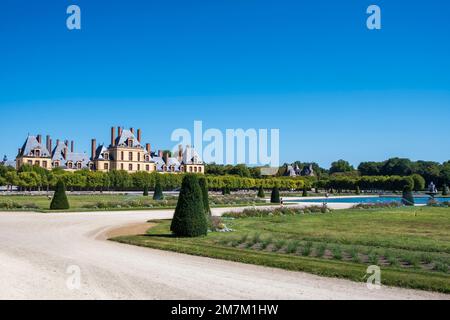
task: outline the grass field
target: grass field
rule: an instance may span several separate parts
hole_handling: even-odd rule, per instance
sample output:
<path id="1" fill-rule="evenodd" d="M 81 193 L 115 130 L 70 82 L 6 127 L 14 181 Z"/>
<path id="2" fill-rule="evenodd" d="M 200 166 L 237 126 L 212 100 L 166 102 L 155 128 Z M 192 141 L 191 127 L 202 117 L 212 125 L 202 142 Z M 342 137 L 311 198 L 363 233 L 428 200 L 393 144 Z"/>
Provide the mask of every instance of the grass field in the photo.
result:
<path id="1" fill-rule="evenodd" d="M 151 196 L 147 197 L 137 194 L 92 194 L 90 195 L 68 195 L 68 197 L 71 209 L 65 211 L 91 211 L 114 210 L 130 210 L 167 209 L 176 207 L 178 197 L 174 196 L 167 196 L 165 200 L 158 201 L 154 201 Z M 19 211 L 26 210 L 48 212 L 51 201 L 47 196 L 21 195 L 2 195 L 0 198 L 0 211 Z M 262 205 L 266 202 L 250 195 L 242 196 L 226 195 L 228 196 L 215 195 L 210 197 L 212 207 L 221 207 L 245 205 Z"/>
<path id="2" fill-rule="evenodd" d="M 169 231 L 170 221 L 159 221 L 157 226 L 148 231 L 148 235 L 119 237 L 112 240 L 124 243 L 209 257 L 312 273 L 320 275 L 345 278 L 357 281 L 364 281 L 368 265 L 380 265 L 382 272 L 382 284 L 450 293 L 450 276 L 448 267 L 450 263 L 450 208 L 415 207 L 409 208 L 357 210 L 338 210 L 331 213 L 265 217 L 224 220 L 224 222 L 236 232 L 226 233 L 211 233 L 206 237 L 190 239 L 172 237 Z"/>

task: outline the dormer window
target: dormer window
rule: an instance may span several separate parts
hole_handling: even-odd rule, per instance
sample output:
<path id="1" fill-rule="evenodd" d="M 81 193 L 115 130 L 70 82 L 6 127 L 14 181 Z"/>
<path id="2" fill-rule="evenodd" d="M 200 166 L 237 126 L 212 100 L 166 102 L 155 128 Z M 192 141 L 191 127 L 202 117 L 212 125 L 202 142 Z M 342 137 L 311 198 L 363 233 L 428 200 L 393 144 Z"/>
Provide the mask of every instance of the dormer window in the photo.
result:
<path id="1" fill-rule="evenodd" d="M 133 147 L 133 141 L 130 137 L 127 142 L 128 147 L 131 147 L 129 148 Z"/>
<path id="2" fill-rule="evenodd" d="M 72 162 L 68 162 L 67 165 L 68 168 L 71 169 L 73 168 L 73 163 Z"/>
<path id="3" fill-rule="evenodd" d="M 109 153 L 104 153 L 103 157 L 105 160 L 109 160 Z"/>
<path id="4" fill-rule="evenodd" d="M 148 154 L 146 157 L 145 155 L 145 161 L 148 162 L 150 161 Z"/>
<path id="5" fill-rule="evenodd" d="M 35 150 L 35 155 L 36 157 L 40 157 L 40 153 L 41 155 L 40 150 L 36 149 L 38 150 Z"/>
<path id="6" fill-rule="evenodd" d="M 77 162 L 77 168 L 80 169 L 82 168 L 82 163 L 81 162 Z"/>

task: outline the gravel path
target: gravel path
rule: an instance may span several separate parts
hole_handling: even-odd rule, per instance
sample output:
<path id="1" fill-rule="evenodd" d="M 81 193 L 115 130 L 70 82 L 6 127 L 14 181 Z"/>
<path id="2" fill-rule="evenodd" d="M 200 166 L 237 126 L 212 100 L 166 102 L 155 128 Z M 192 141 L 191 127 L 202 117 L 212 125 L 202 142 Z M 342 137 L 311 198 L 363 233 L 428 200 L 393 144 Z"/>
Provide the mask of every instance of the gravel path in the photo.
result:
<path id="1" fill-rule="evenodd" d="M 29 213 L 0 213 L 0 299 L 206 299 L 450 299 L 448 295 L 395 288 L 383 288 L 379 290 L 368 290 L 364 284 L 301 273 L 192 256 L 125 245 L 104 240 L 106 233 L 121 226 L 141 223 L 151 219 L 170 218 L 172 214 L 171 210 L 155 211 L 47 214 Z M 71 266 L 77 266 L 81 272 L 81 287 L 72 291 L 67 285 L 67 280 L 72 278 L 66 271 Z M 214 214 L 219 214 L 228 209 L 216 209 Z"/>

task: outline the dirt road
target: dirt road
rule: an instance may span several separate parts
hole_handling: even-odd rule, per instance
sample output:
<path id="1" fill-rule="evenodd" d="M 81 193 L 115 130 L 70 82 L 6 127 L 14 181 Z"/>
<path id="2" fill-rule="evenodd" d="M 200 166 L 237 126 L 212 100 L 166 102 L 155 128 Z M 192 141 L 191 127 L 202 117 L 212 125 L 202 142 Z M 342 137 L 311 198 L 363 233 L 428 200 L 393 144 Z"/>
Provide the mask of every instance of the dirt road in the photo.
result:
<path id="1" fill-rule="evenodd" d="M 140 223 L 150 219 L 171 218 L 172 211 L 157 211 L 46 214 L 34 213 L 0 213 L 0 299 L 271 299 L 449 299 L 449 295 L 394 288 L 383 288 L 379 290 L 368 290 L 365 285 L 343 280 L 324 278 L 304 273 L 294 272 L 161 251 L 124 245 L 104 240 L 104 234 L 121 226 Z M 76 276 L 79 271 L 81 281 L 78 290 Z M 224 209 L 217 209 L 214 214 L 220 214 Z"/>

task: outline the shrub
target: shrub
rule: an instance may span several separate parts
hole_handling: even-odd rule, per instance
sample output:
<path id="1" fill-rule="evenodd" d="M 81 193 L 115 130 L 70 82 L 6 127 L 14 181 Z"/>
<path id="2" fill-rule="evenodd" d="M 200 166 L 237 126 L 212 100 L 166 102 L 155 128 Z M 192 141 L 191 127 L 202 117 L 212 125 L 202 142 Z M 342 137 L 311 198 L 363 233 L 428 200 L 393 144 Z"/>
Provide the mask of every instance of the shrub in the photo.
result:
<path id="1" fill-rule="evenodd" d="M 231 191 L 229 187 L 226 186 L 222 188 L 222 195 L 230 195 L 231 193 Z"/>
<path id="2" fill-rule="evenodd" d="M 286 242 L 285 240 L 277 240 L 274 245 L 274 250 L 277 251 L 281 250 L 284 246 L 285 246 Z"/>
<path id="3" fill-rule="evenodd" d="M 368 259 L 369 263 L 373 265 L 377 265 L 379 261 L 379 258 L 376 252 L 374 251 L 370 251 L 368 255 Z"/>
<path id="4" fill-rule="evenodd" d="M 155 189 L 153 197 L 153 200 L 163 200 L 164 198 L 163 192 L 160 180 L 158 177 L 156 180 L 155 187 Z"/>
<path id="5" fill-rule="evenodd" d="M 271 197 L 271 203 L 278 204 L 282 201 L 280 201 L 280 196 L 278 187 L 274 186 L 276 187 L 273 187 Z"/>
<path id="6" fill-rule="evenodd" d="M 337 245 L 332 248 L 333 259 L 340 260 L 342 260 L 342 251 L 340 246 Z"/>
<path id="7" fill-rule="evenodd" d="M 311 254 L 313 245 L 312 242 L 307 242 L 304 247 L 303 247 L 301 252 L 302 256 L 305 256 L 306 257 L 310 255 Z"/>
<path id="8" fill-rule="evenodd" d="M 261 249 L 264 250 L 272 243 L 272 238 L 268 238 L 264 239 L 261 243 Z"/>
<path id="9" fill-rule="evenodd" d="M 308 197 L 308 191 L 306 186 L 304 186 L 302 194 L 302 197 Z"/>
<path id="10" fill-rule="evenodd" d="M 361 194 L 359 186 L 356 186 L 355 194 L 358 195 L 360 195 Z"/>
<path id="11" fill-rule="evenodd" d="M 447 185 L 445 184 L 443 187 L 442 195 L 444 196 L 448 196 L 449 194 L 449 189 Z"/>
<path id="12" fill-rule="evenodd" d="M 259 188 L 257 196 L 259 198 L 265 198 L 265 194 L 262 184 Z"/>
<path id="13" fill-rule="evenodd" d="M 402 203 L 406 206 L 414 206 L 415 203 L 411 188 L 409 187 L 405 187 L 403 191 L 402 199 Z"/>
<path id="14" fill-rule="evenodd" d="M 70 208 L 69 202 L 66 193 L 66 188 L 64 182 L 60 179 L 57 183 L 55 191 L 50 207 L 51 210 L 66 210 Z"/>
<path id="15" fill-rule="evenodd" d="M 323 243 L 322 243 L 316 248 L 315 253 L 315 255 L 318 257 L 323 257 L 327 248 L 327 245 Z"/>
<path id="16" fill-rule="evenodd" d="M 399 202 L 396 202 L 392 201 L 394 202 L 390 202 L 382 203 L 383 202 L 375 203 L 361 203 L 356 205 L 351 208 L 353 209 L 370 209 L 389 208 L 396 208 L 401 206 L 403 205 Z"/>
<path id="17" fill-rule="evenodd" d="M 209 201 L 209 192 L 206 178 L 203 177 L 199 179 L 199 183 L 201 188 L 202 193 L 203 203 L 205 211 L 205 213 L 208 218 L 211 217 L 211 211 Z"/>
<path id="18" fill-rule="evenodd" d="M 144 188 L 143 192 L 143 196 L 149 196 L 149 189 L 147 185 L 145 185 Z"/>
<path id="19" fill-rule="evenodd" d="M 360 259 L 358 251 L 356 247 L 352 247 L 349 252 L 353 262 L 359 263 L 360 261 Z"/>
<path id="20" fill-rule="evenodd" d="M 447 273 L 448 271 L 448 265 L 445 263 L 438 261 L 436 263 L 435 261 L 434 268 L 432 268 L 436 271 Z"/>
<path id="21" fill-rule="evenodd" d="M 202 193 L 199 183 L 198 177 L 194 175 L 186 175 L 183 180 L 178 202 L 172 222 L 171 230 L 176 236 L 191 237 L 196 237 L 206 235 L 208 230 L 208 225 L 203 204 Z"/>

